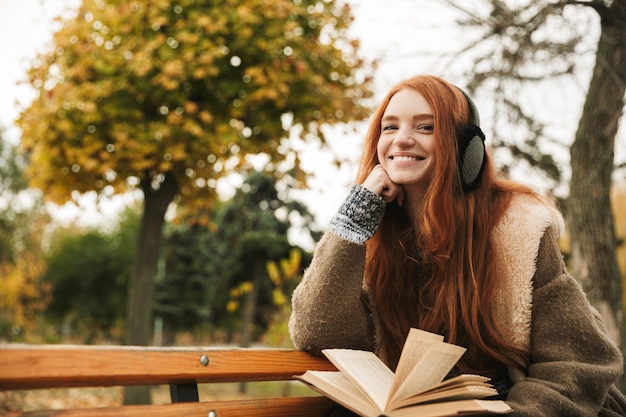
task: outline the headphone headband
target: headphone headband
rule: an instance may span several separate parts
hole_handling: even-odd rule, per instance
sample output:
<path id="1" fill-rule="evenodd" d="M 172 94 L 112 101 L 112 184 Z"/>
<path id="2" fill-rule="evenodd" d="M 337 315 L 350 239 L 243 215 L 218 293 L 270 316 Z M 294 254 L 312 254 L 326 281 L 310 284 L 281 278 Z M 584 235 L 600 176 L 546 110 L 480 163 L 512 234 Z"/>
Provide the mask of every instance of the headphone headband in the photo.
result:
<path id="1" fill-rule="evenodd" d="M 477 107 L 474 102 L 468 94 L 464 90 L 457 86 L 455 86 L 464 96 L 468 104 L 469 109 L 470 113 L 470 120 L 472 120 L 473 124 L 480 127 L 480 118 L 479 113 Z"/>

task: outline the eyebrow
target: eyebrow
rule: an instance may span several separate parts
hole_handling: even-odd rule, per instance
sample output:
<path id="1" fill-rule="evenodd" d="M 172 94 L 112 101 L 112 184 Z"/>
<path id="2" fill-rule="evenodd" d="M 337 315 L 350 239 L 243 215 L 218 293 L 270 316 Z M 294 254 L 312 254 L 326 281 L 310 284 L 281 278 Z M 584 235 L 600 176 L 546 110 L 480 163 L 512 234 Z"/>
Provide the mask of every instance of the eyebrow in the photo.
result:
<path id="1" fill-rule="evenodd" d="M 412 119 L 415 121 L 418 120 L 434 120 L 434 116 L 433 115 L 428 113 L 429 114 L 420 114 L 414 115 Z M 399 119 L 399 117 L 394 115 L 386 115 L 382 117 L 381 122 L 386 121 L 394 121 Z"/>

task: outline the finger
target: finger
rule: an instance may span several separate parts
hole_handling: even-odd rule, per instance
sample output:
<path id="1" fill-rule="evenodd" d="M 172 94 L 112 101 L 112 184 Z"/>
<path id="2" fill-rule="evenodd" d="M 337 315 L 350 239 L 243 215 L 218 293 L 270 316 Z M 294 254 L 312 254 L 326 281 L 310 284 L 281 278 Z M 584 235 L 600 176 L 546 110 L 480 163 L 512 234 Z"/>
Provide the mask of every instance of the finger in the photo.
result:
<path id="1" fill-rule="evenodd" d="M 388 183 L 390 183 L 386 173 L 380 165 L 376 165 L 372 170 L 368 176 L 365 180 L 362 185 L 366 188 L 378 195 L 382 195 L 382 194 Z"/>
<path id="2" fill-rule="evenodd" d="M 399 186 L 394 183 L 390 182 L 383 188 L 381 195 L 388 204 L 398 198 L 398 204 L 401 205 L 404 197 L 403 189 Z"/>

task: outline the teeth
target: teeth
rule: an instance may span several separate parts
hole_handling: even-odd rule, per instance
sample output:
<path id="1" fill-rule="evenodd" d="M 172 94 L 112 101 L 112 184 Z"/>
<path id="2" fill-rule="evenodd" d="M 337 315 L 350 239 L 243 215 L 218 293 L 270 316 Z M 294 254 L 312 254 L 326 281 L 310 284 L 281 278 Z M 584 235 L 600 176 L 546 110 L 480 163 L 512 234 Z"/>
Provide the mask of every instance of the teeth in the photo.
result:
<path id="1" fill-rule="evenodd" d="M 393 159 L 399 161 L 413 161 L 418 159 L 416 157 L 408 156 L 394 156 Z"/>

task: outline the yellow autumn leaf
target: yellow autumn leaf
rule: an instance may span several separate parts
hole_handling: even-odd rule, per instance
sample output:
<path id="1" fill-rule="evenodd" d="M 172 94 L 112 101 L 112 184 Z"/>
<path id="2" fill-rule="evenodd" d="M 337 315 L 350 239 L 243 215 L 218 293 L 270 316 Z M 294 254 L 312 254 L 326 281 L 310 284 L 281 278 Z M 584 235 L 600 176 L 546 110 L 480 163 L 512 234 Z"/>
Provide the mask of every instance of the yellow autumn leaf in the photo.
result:
<path id="1" fill-rule="evenodd" d="M 230 300 L 227 304 L 226 308 L 229 313 L 233 313 L 237 311 L 239 308 L 240 304 L 238 301 Z"/>
<path id="2" fill-rule="evenodd" d="M 288 302 L 288 300 L 284 293 L 279 289 L 275 288 L 272 292 L 273 304 L 278 307 L 286 305 Z"/>
<path id="3" fill-rule="evenodd" d="M 279 286 L 281 282 L 281 275 L 278 267 L 275 262 L 270 261 L 266 263 L 266 268 L 268 275 L 274 286 Z"/>

